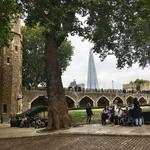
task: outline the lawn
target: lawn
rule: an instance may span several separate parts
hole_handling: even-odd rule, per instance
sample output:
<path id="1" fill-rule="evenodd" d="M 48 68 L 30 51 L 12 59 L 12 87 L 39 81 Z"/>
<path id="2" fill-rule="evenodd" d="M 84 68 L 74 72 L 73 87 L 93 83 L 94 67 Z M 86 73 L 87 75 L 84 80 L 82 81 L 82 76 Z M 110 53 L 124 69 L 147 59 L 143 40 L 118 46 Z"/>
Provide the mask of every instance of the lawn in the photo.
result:
<path id="1" fill-rule="evenodd" d="M 73 126 L 76 125 L 81 124 L 85 124 L 86 122 L 86 113 L 85 109 L 81 109 L 77 110 L 69 110 L 69 115 L 71 122 L 71 123 Z M 101 114 L 100 116 L 102 109 L 93 109 L 92 112 L 93 110 L 93 114 L 91 123 L 100 123 L 100 118 Z"/>
<path id="2" fill-rule="evenodd" d="M 81 124 L 85 124 L 86 122 L 86 113 L 85 109 L 77 109 L 79 110 L 75 109 L 77 110 L 69 110 L 69 115 L 71 122 L 71 123 L 73 126 Z M 100 123 L 101 121 L 101 115 L 102 109 L 92 109 L 94 116 L 93 114 L 91 123 Z M 150 106 L 142 106 L 141 109 L 142 107 L 142 111 L 150 111 Z"/>
<path id="3" fill-rule="evenodd" d="M 86 122 L 86 110 L 84 109 L 77 109 L 73 110 L 69 110 L 69 115 L 72 126 L 75 126 L 81 124 L 85 124 Z M 93 113 L 93 114 L 92 118 L 91 123 L 100 123 L 101 121 L 101 115 L 102 109 L 92 109 Z M 150 111 L 150 106 L 143 106 L 141 107 L 143 111 Z M 40 116 L 43 118 L 47 118 L 47 112 L 43 113 L 40 113 Z"/>

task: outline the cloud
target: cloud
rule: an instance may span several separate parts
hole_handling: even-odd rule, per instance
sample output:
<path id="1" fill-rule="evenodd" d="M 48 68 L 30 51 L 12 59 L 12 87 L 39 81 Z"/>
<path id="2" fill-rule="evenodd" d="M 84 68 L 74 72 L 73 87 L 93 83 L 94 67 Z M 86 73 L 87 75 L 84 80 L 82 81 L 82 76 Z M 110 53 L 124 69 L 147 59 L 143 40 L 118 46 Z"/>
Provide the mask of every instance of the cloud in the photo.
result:
<path id="1" fill-rule="evenodd" d="M 112 86 L 114 86 L 114 88 L 120 89 L 122 88 L 122 84 L 130 82 L 132 79 L 132 81 L 138 78 L 141 79 L 150 80 L 150 68 L 148 68 L 142 69 L 138 67 L 138 64 L 133 65 L 133 67 L 129 68 L 126 67 L 122 69 L 121 70 L 116 68 L 116 60 L 115 56 L 108 56 L 102 63 L 100 60 L 98 54 L 96 54 L 94 53 L 95 64 L 100 88 L 108 88 L 108 89 L 112 88 Z M 69 39 L 74 47 L 75 47 L 74 55 L 70 64 L 70 66 L 68 66 L 66 71 L 63 74 L 62 79 L 64 87 L 68 87 L 69 83 L 75 79 L 76 79 L 77 83 L 84 83 L 85 85 L 87 84 L 87 80 L 88 64 L 89 51 L 92 47 L 92 44 L 87 41 L 88 40 L 82 41 L 82 38 L 76 35 L 77 36 L 70 36 Z M 112 79 L 113 81 L 113 85 L 112 84 Z"/>

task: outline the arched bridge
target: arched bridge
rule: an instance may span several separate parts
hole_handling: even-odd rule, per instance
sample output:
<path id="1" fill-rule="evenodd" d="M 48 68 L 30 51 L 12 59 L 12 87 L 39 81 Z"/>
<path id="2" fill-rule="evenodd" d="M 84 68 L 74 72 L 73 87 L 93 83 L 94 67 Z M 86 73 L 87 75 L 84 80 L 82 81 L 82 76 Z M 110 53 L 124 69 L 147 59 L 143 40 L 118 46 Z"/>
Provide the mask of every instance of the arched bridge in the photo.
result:
<path id="1" fill-rule="evenodd" d="M 107 105 L 112 105 L 116 98 L 121 105 L 130 105 L 132 102 L 134 97 L 136 96 L 141 104 L 149 104 L 150 102 L 150 94 L 138 94 L 126 93 L 106 92 L 90 92 L 82 91 L 78 92 L 72 91 L 65 91 L 66 100 L 69 108 L 85 107 L 87 103 L 91 103 L 93 107 L 103 107 Z M 23 91 L 22 110 L 23 111 L 24 111 L 34 106 L 41 105 L 47 105 L 47 96 L 46 91 L 42 90 L 26 90 L 24 91 Z"/>

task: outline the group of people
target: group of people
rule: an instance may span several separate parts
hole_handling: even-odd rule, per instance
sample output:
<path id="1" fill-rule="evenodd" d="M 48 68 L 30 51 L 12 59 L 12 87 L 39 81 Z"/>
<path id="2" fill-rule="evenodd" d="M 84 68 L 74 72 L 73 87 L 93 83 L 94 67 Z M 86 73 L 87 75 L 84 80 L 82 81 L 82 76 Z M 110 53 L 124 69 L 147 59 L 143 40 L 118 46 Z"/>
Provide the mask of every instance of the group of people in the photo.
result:
<path id="1" fill-rule="evenodd" d="M 117 127 L 121 125 L 130 125 L 141 126 L 143 123 L 142 108 L 141 110 L 140 105 L 137 99 L 138 98 L 134 98 L 133 104 L 131 108 L 130 109 L 127 107 L 124 109 L 120 108 L 122 107 L 118 105 L 118 100 L 115 100 L 114 104 L 115 105 L 111 107 L 107 106 L 104 108 L 100 116 L 102 125 L 106 125 L 108 123 L 112 123 Z M 87 119 L 87 123 L 90 123 L 93 114 L 92 110 L 91 105 L 89 102 L 86 107 Z"/>
<path id="2" fill-rule="evenodd" d="M 42 119 L 38 116 L 33 116 L 35 117 L 29 116 L 31 117 L 27 116 L 17 116 L 13 115 L 12 117 L 11 115 L 10 123 L 11 127 L 19 127 L 24 128 L 33 127 L 38 128 L 47 126 L 47 121 L 43 119 Z"/>

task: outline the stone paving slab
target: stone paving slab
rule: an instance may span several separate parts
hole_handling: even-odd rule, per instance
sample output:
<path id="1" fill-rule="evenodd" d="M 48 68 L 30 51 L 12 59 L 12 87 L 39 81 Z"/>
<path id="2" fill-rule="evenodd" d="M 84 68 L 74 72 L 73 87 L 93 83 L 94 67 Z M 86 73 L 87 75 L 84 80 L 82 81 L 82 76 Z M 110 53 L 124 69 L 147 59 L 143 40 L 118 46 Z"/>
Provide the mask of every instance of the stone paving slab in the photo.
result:
<path id="1" fill-rule="evenodd" d="M 121 126 L 116 128 L 115 126 L 111 125 L 109 125 L 103 126 L 99 124 L 95 124 L 83 125 L 77 127 L 73 127 L 65 130 L 60 130 L 51 132 L 45 131 L 43 129 L 25 128 L 12 128 L 7 124 L 2 124 L 4 125 L 0 125 L 0 138 L 9 138 L 20 137 L 37 136 L 51 134 L 55 135 L 60 134 L 73 134 L 98 135 L 122 135 L 139 136 L 150 136 L 150 125 L 144 125 L 140 127 L 133 127 Z"/>
<path id="2" fill-rule="evenodd" d="M 146 136 L 150 136 L 150 125 L 144 125 L 140 127 L 138 127 L 132 126 L 134 127 L 124 126 L 116 127 L 113 125 L 109 125 L 103 126 L 99 124 L 91 124 L 89 125 L 84 125 L 79 127 L 71 128 L 67 130 L 63 131 L 58 131 L 56 132 L 63 133 L 68 133 L 85 134 L 106 135 L 130 135 L 143 136 L 141 135 Z"/>
<path id="3" fill-rule="evenodd" d="M 150 137 L 136 136 L 107 136 L 100 135 L 102 136 L 92 135 L 75 135 L 69 134 L 71 135 L 65 134 L 58 134 L 56 135 L 47 135 L 35 136 L 29 137 L 0 139 L 0 150 L 150 150 Z"/>

